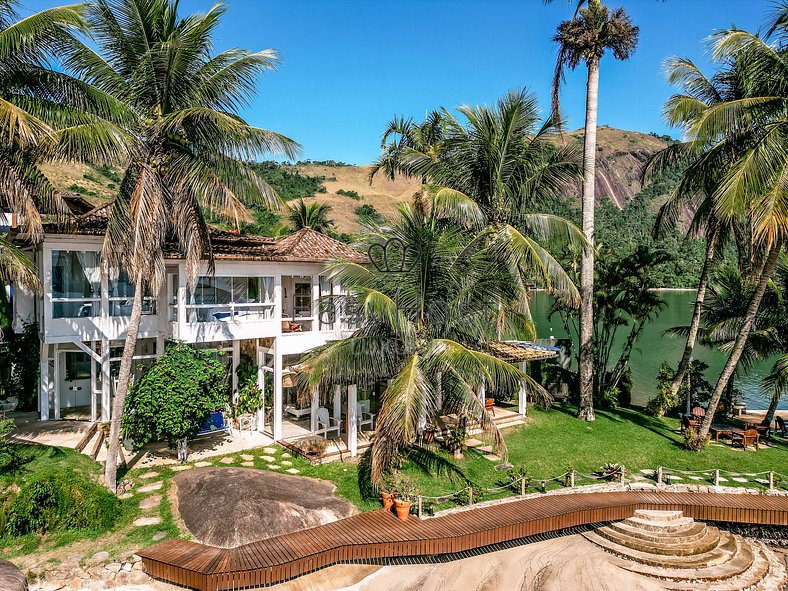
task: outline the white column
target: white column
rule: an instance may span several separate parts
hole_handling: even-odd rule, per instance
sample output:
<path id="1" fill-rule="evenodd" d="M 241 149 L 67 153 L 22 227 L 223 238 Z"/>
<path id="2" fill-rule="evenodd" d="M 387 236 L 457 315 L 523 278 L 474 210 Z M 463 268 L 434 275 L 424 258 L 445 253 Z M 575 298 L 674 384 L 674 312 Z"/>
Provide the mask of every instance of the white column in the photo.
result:
<path id="1" fill-rule="evenodd" d="M 437 407 L 436 410 L 436 414 L 439 415 L 441 414 L 443 404 L 442 385 L 442 373 L 438 372 L 436 375 L 436 390 L 437 388 L 436 403 Z"/>
<path id="2" fill-rule="evenodd" d="M 482 406 L 483 408 L 485 404 L 486 394 L 486 386 L 487 385 L 483 384 L 479 386 L 478 396 Z"/>
<path id="3" fill-rule="evenodd" d="M 112 391 L 110 365 L 110 341 L 105 337 L 102 338 L 101 359 L 102 388 L 101 421 L 106 422 L 110 420 L 111 409 Z"/>
<path id="4" fill-rule="evenodd" d="M 527 401 L 527 391 L 525 381 L 520 386 L 518 398 L 518 411 L 522 416 L 526 416 L 527 411 L 526 407 Z M 520 368 L 523 373 L 526 373 L 527 366 L 525 361 L 520 363 Z"/>
<path id="5" fill-rule="evenodd" d="M 333 401 L 334 409 L 334 417 L 339 423 L 341 426 L 342 412 L 341 403 L 341 399 L 342 385 L 335 385 L 334 390 L 334 397 Z"/>
<path id="6" fill-rule="evenodd" d="M 282 380 L 283 368 L 281 348 L 279 341 L 280 336 L 275 342 L 274 351 L 273 394 L 274 403 L 273 424 L 273 438 L 276 442 L 282 438 L 283 398 L 283 387 Z"/>
<path id="7" fill-rule="evenodd" d="M 39 398 L 40 416 L 41 420 L 49 420 L 49 398 L 50 392 L 49 359 L 49 344 L 43 341 L 40 346 L 40 362 L 39 391 Z"/>
<path id="8" fill-rule="evenodd" d="M 180 263 L 178 266 L 178 279 L 177 306 L 177 320 L 178 324 L 176 333 L 179 338 L 183 338 L 186 334 L 185 328 L 188 322 L 186 306 L 187 304 L 187 292 L 185 268 L 185 263 Z"/>
<path id="9" fill-rule="evenodd" d="M 257 384 L 261 394 L 260 406 L 257 412 L 257 430 L 262 433 L 264 431 L 265 423 L 265 372 L 262 367 L 263 363 L 263 352 L 259 345 L 259 339 L 255 339 L 255 357 L 257 369 Z"/>
<path id="10" fill-rule="evenodd" d="M 357 404 L 357 387 L 354 383 L 347 386 L 348 396 L 348 422 L 348 431 L 347 435 L 348 439 L 348 445 L 351 457 L 356 457 L 358 454 L 358 437 Z"/>
<path id="11" fill-rule="evenodd" d="M 311 393 L 310 424 L 313 435 L 317 429 L 317 412 L 319 404 L 319 386 L 314 386 Z"/>
<path id="12" fill-rule="evenodd" d="M 274 280 L 274 294 L 275 310 L 274 314 L 277 322 L 277 327 L 276 332 L 281 335 L 281 329 L 283 313 L 283 301 L 282 278 L 282 274 L 276 273 Z"/>
<path id="13" fill-rule="evenodd" d="M 96 383 L 97 379 L 96 362 L 91 356 L 90 361 L 90 367 L 91 383 L 90 387 L 91 421 L 95 422 L 97 418 Z M 89 345 L 91 350 L 95 351 L 94 342 L 90 340 Z"/>
<path id="14" fill-rule="evenodd" d="M 320 290 L 319 281 L 319 275 L 312 275 L 312 316 L 313 318 L 311 331 L 318 331 L 320 322 L 319 313 Z"/>
<path id="15" fill-rule="evenodd" d="M 232 340 L 232 385 L 233 397 L 239 388 L 237 371 L 236 371 L 240 362 L 240 340 Z"/>
<path id="16" fill-rule="evenodd" d="M 57 343 L 53 345 L 54 352 L 54 416 L 55 420 L 60 420 L 61 416 L 60 411 L 60 384 L 61 380 L 60 371 L 60 356 Z"/>

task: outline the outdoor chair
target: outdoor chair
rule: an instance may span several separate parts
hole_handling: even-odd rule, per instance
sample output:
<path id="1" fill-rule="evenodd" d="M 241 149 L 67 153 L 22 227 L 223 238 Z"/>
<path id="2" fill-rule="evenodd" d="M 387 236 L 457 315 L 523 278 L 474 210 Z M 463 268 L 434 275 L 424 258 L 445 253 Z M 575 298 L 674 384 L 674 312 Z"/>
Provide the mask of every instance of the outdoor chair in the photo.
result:
<path id="1" fill-rule="evenodd" d="M 741 443 L 744 449 L 746 450 L 748 445 L 754 444 L 757 451 L 759 448 L 759 442 L 760 436 L 757 430 L 753 429 L 748 429 L 742 433 L 734 433 L 732 436 L 732 444 Z"/>
<path id="2" fill-rule="evenodd" d="M 683 434 L 686 430 L 690 428 L 697 429 L 700 422 L 699 420 L 693 417 L 687 415 L 683 415 L 681 419 L 681 433 Z"/>
<path id="3" fill-rule="evenodd" d="M 0 402 L 0 417 L 5 418 L 7 412 L 13 412 L 16 408 L 18 404 L 18 397 L 9 397 L 4 400 Z"/>
<path id="4" fill-rule="evenodd" d="M 786 432 L 786 427 L 784 419 L 780 416 L 775 416 L 775 422 L 776 426 L 774 431 L 775 436 L 778 432 L 782 438 L 786 438 L 788 436 Z"/>
<path id="5" fill-rule="evenodd" d="M 368 425 L 371 431 L 374 427 L 374 421 L 375 415 L 369 411 L 369 401 L 359 401 L 361 402 L 357 402 L 357 418 L 359 431 L 363 431 L 364 426 Z M 366 402 L 366 405 L 362 404 Z"/>
<path id="6" fill-rule="evenodd" d="M 324 438 L 329 439 L 329 432 L 336 431 L 338 438 L 340 435 L 340 423 L 338 419 L 330 417 L 328 409 L 324 407 L 320 407 L 317 411 L 317 428 L 315 432 L 316 436 L 322 434 Z"/>
<path id="7" fill-rule="evenodd" d="M 228 433 L 232 434 L 230 421 L 228 420 L 229 414 L 221 411 L 215 411 L 210 413 L 209 417 L 204 423 L 196 436 L 198 437 L 212 434 L 223 433 Z"/>
<path id="8" fill-rule="evenodd" d="M 694 419 L 698 421 L 702 421 L 705 416 L 706 412 L 704 408 L 698 406 L 693 408 L 692 409 L 691 414 Z"/>

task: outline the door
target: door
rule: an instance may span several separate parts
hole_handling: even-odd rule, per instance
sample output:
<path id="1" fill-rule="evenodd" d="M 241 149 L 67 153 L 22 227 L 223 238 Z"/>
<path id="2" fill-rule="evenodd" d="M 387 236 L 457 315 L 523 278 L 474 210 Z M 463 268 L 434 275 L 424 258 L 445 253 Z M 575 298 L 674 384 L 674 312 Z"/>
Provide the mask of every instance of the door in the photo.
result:
<path id="1" fill-rule="evenodd" d="M 90 415 L 92 389 L 91 384 L 91 358 L 85 353 L 81 351 L 65 351 L 60 353 L 60 403 L 61 409 L 74 409 L 80 407 L 84 408 Z"/>

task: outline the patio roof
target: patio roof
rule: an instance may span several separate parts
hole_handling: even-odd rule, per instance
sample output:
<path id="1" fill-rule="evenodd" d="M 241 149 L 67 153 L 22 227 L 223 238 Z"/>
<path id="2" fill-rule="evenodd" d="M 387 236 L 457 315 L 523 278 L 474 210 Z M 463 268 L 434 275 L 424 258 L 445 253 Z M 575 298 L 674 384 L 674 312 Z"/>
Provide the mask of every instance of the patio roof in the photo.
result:
<path id="1" fill-rule="evenodd" d="M 487 344 L 488 350 L 496 357 L 509 362 L 522 361 L 538 361 L 556 357 L 560 351 L 559 347 L 541 345 L 527 341 L 494 341 Z"/>

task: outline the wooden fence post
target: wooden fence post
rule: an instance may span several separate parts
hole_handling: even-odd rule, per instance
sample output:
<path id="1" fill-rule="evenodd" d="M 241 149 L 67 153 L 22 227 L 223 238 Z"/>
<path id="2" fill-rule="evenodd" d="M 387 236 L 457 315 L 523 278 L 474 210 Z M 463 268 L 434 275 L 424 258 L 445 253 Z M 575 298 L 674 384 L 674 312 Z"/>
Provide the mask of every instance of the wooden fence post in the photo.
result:
<path id="1" fill-rule="evenodd" d="M 620 483 L 622 484 L 624 483 L 625 467 L 624 465 L 621 466 L 620 475 Z"/>
<path id="2" fill-rule="evenodd" d="M 418 518 L 421 519 L 422 517 L 422 507 L 423 509 L 422 500 L 422 496 L 423 495 L 419 494 L 418 499 Z"/>
<path id="3" fill-rule="evenodd" d="M 524 477 L 522 478 L 521 479 L 521 492 L 520 490 L 521 497 L 524 497 L 526 493 L 526 484 L 525 477 Z"/>
<path id="4" fill-rule="evenodd" d="M 473 503 L 473 487 L 469 485 L 468 490 L 468 505 L 469 507 L 474 504 Z"/>
<path id="5" fill-rule="evenodd" d="M 570 487 L 573 488 L 575 487 L 575 472 L 576 471 L 572 470 L 570 472 Z"/>
<path id="6" fill-rule="evenodd" d="M 658 485 L 662 485 L 663 481 L 663 473 L 662 466 L 658 466 L 657 473 L 657 483 Z"/>
<path id="7" fill-rule="evenodd" d="M 714 483 L 715 487 L 718 486 L 719 486 L 719 477 L 720 479 L 719 473 L 719 469 L 715 469 L 714 479 Z"/>

